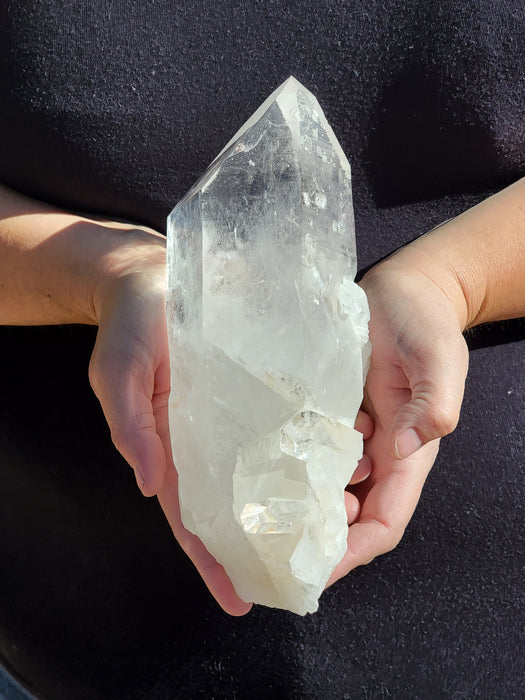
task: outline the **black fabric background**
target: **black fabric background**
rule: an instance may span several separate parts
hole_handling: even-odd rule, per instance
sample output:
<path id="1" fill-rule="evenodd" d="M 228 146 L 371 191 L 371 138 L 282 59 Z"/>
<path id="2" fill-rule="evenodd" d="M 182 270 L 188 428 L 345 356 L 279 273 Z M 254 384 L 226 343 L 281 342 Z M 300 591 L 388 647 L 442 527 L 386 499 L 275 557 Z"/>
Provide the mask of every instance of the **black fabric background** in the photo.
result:
<path id="1" fill-rule="evenodd" d="M 126 698 L 521 698 L 525 681 L 524 631 L 524 325 L 516 320 L 470 333 L 471 361 L 461 421 L 455 434 L 445 439 L 415 515 L 398 549 L 349 575 L 322 596 L 319 613 L 304 618 L 260 607 L 241 620 L 222 614 L 175 543 L 155 501 L 140 497 L 129 469 L 113 449 L 103 416 L 87 382 L 87 366 L 95 331 L 84 327 L 0 329 L 0 656 L 5 666 L 42 698 L 99 700 Z M 523 6 L 521 2 L 279 2 L 112 2 L 70 3 L 63 0 L 21 0 L 0 6 L 0 181 L 59 205 L 135 220 L 163 229 L 165 215 L 258 104 L 291 72 L 316 94 L 353 165 L 358 256 L 362 268 L 517 178 L 523 171 Z"/>
<path id="2" fill-rule="evenodd" d="M 141 221 L 163 230 L 166 215 L 238 128 L 272 90 L 292 73 L 316 94 L 354 168 L 356 191 L 370 190 L 379 205 L 417 201 L 456 192 L 494 190 L 518 177 L 525 162 L 524 121 L 525 11 L 520 0 L 501 2 L 367 2 L 319 0 L 315 3 L 225 0 L 212 3 L 162 0 L 98 0 L 88 3 L 72 3 L 67 0 L 6 0 L 0 9 L 1 181 L 47 201 Z"/>

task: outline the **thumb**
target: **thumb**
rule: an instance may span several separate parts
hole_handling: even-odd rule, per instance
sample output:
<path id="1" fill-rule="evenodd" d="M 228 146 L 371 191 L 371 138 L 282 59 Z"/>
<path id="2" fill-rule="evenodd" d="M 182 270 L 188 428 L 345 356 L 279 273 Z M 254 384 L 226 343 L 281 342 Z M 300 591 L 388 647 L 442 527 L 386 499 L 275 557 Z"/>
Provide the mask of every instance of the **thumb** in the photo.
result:
<path id="1" fill-rule="evenodd" d="M 453 340 L 448 339 L 444 348 L 441 342 L 419 362 L 412 361 L 412 369 L 406 372 L 411 392 L 411 399 L 399 408 L 394 418 L 391 434 L 391 442 L 394 456 L 399 459 L 405 459 L 427 443 L 451 433 L 458 423 L 464 390 L 464 386 L 468 365 L 468 349 L 461 334 Z"/>

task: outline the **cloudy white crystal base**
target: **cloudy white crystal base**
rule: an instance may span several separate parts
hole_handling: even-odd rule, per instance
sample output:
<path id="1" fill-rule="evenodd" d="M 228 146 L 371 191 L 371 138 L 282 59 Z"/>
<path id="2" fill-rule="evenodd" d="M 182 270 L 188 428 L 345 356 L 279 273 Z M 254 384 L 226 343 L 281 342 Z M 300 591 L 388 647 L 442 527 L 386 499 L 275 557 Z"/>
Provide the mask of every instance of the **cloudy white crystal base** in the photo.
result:
<path id="1" fill-rule="evenodd" d="M 317 610 L 319 596 L 346 549 L 347 523 L 343 493 L 362 454 L 362 437 L 354 428 L 370 353 L 366 294 L 353 282 L 356 266 L 349 164 L 313 95 L 291 77 L 255 113 L 171 214 L 168 223 L 168 319 L 172 381 L 170 424 L 174 459 L 179 475 L 179 489 L 183 521 L 225 568 L 241 598 L 303 614 Z"/>

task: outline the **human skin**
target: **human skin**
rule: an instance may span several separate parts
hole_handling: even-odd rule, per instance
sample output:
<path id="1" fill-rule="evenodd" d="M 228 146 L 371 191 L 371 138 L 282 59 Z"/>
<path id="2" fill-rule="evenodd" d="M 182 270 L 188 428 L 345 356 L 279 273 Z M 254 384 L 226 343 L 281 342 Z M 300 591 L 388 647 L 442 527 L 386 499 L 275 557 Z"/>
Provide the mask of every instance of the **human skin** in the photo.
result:
<path id="1" fill-rule="evenodd" d="M 357 427 L 365 434 L 365 456 L 355 480 L 366 479 L 345 494 L 349 526 L 347 551 L 329 583 L 396 546 L 416 506 L 423 485 L 437 453 L 439 439 L 453 430 L 458 420 L 469 356 L 461 331 L 478 323 L 525 314 L 525 286 L 524 223 L 525 180 L 520 181 L 440 228 L 420 238 L 371 270 L 360 282 L 368 295 L 371 312 L 372 361 L 365 389 L 364 409 Z M 184 529 L 180 517 L 176 474 L 171 455 L 168 422 L 169 370 L 164 294 L 165 238 L 151 230 L 67 213 L 0 187 L 0 323 L 17 325 L 79 323 L 98 325 L 98 334 L 89 369 L 90 382 L 101 403 L 115 445 L 133 469 L 143 495 L 157 495 L 177 540 L 191 559 L 220 605 L 232 615 L 246 614 L 252 605 L 239 599 L 223 569 L 206 550 L 198 538 Z"/>
<path id="2" fill-rule="evenodd" d="M 468 351 L 463 335 L 463 330 L 487 322 L 525 315 L 525 178 L 413 242 L 370 270 L 360 283 L 368 295 L 371 317 L 369 329 L 373 347 L 371 365 L 366 382 L 364 408 L 374 421 L 374 434 L 365 444 L 365 450 L 372 463 L 371 477 L 352 491 L 361 512 L 349 528 L 347 552 L 331 578 L 330 584 L 353 569 L 392 549 L 398 544 L 418 502 L 422 487 L 438 452 L 439 439 L 453 431 L 458 423 L 468 365 Z"/>

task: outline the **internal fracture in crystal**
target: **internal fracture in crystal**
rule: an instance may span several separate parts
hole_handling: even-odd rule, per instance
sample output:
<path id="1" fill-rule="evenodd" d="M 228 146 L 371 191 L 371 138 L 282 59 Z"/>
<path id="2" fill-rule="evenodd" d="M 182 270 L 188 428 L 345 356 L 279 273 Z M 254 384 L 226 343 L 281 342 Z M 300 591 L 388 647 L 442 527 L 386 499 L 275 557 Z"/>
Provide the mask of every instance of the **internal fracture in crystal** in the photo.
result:
<path id="1" fill-rule="evenodd" d="M 172 379 L 170 425 L 174 459 L 179 475 L 179 491 L 183 521 L 224 567 L 241 598 L 303 614 L 317 610 L 319 596 L 346 549 L 347 523 L 343 493 L 362 454 L 362 437 L 353 427 L 361 401 L 369 355 L 368 328 L 369 313 L 365 294 L 354 282 L 356 261 L 350 166 L 315 97 L 292 77 L 279 87 L 241 128 L 168 218 L 168 278 L 167 311 Z"/>

